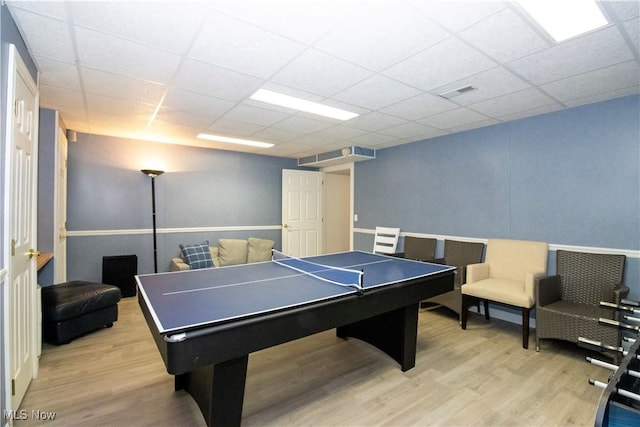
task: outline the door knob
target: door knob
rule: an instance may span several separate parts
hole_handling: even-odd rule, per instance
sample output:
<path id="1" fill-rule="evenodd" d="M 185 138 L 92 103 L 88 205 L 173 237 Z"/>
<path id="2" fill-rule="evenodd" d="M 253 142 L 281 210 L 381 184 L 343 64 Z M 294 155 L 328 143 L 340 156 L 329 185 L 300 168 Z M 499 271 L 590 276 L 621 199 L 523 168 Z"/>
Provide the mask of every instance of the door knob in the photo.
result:
<path id="1" fill-rule="evenodd" d="M 40 254 L 40 252 L 35 249 L 29 249 L 28 256 L 29 254 L 29 258 L 33 258 L 39 256 Z"/>

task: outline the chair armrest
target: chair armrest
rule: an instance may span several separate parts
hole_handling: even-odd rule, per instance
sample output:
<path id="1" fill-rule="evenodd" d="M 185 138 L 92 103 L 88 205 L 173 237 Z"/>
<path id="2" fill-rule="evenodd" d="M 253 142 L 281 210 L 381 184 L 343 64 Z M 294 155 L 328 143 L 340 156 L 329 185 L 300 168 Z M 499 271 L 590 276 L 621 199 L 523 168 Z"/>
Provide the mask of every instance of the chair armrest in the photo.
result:
<path id="1" fill-rule="evenodd" d="M 614 289 L 614 293 L 615 301 L 616 304 L 621 304 L 622 299 L 626 299 L 629 293 L 629 288 L 624 285 L 620 284 Z"/>
<path id="2" fill-rule="evenodd" d="M 467 265 L 466 274 L 466 283 L 472 283 L 489 278 L 489 273 L 490 267 L 488 263 L 479 263 L 475 264 L 471 264 Z"/>
<path id="3" fill-rule="evenodd" d="M 177 257 L 171 260 L 170 267 L 170 271 L 186 271 L 190 270 L 190 266 L 184 262 L 185 261 L 181 258 Z"/>
<path id="4" fill-rule="evenodd" d="M 559 275 L 552 276 L 544 276 L 537 279 L 535 284 L 536 294 L 536 305 L 541 307 L 561 299 L 561 279 Z"/>

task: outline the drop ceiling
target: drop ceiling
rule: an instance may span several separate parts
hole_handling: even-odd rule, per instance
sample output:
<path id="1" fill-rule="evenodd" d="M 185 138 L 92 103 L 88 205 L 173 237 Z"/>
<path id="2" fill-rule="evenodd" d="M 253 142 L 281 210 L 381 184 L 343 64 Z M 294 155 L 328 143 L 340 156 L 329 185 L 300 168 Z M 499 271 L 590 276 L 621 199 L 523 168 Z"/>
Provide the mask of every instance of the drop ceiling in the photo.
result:
<path id="1" fill-rule="evenodd" d="M 39 70 L 40 106 L 60 111 L 67 128 L 81 132 L 297 158 L 353 146 L 380 149 L 633 94 L 640 92 L 640 3 L 636 1 L 607 1 L 599 4 L 611 24 L 578 37 L 557 44 L 513 2 L 479 1 L 248 0 L 91 2 L 87 1 L 8 1 L 7 5 Z M 355 119 L 340 121 L 268 105 L 248 98 L 262 88 L 358 113 Z M 273 148 L 244 147 L 195 139 L 200 132 L 275 143 Z M 475 88 L 448 100 L 438 95 L 468 86 Z"/>

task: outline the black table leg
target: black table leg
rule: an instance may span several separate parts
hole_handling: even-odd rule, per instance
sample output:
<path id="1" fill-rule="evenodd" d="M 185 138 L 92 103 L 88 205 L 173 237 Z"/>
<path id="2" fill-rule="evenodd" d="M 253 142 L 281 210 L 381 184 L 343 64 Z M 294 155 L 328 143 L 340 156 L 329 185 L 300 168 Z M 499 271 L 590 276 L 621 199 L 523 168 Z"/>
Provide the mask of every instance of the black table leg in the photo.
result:
<path id="1" fill-rule="evenodd" d="M 248 355 L 242 357 L 219 363 L 212 366 L 203 367 L 175 377 L 175 390 L 184 389 L 190 394 L 198 404 L 208 426 L 240 426 L 242 417 L 242 410 L 248 361 Z"/>
<path id="2" fill-rule="evenodd" d="M 418 316 L 419 303 L 408 306 L 351 324 L 343 326 L 337 328 L 337 336 L 342 338 L 351 337 L 357 338 L 375 346 L 389 355 L 401 365 L 402 371 L 407 371 L 415 366 Z"/>

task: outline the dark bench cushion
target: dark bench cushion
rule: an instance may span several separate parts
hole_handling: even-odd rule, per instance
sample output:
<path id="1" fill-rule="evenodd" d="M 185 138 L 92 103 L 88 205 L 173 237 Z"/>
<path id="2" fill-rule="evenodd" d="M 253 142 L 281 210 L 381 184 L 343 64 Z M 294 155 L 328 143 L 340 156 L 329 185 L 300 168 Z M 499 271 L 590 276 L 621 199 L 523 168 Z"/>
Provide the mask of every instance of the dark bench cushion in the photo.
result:
<path id="1" fill-rule="evenodd" d="M 117 304 L 121 297 L 121 293 L 119 287 L 103 284 L 84 281 L 72 281 L 42 288 L 42 304 L 43 320 L 51 322 L 58 322 L 75 317 L 107 307 Z"/>

